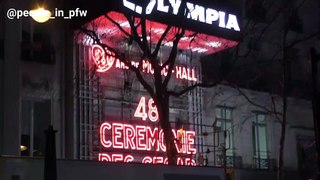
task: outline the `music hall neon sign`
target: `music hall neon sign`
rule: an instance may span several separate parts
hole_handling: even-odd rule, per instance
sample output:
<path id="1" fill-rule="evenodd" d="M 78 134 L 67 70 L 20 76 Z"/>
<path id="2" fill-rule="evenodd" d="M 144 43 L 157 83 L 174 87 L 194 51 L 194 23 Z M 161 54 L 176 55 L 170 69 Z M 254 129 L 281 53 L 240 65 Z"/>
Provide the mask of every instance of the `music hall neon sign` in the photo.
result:
<path id="1" fill-rule="evenodd" d="M 91 51 L 93 60 L 97 67 L 97 72 L 105 72 L 112 68 L 112 67 L 118 69 L 129 69 L 129 67 L 119 60 L 120 59 L 115 58 L 114 53 L 108 50 L 108 48 L 103 49 L 101 46 L 96 44 L 91 47 Z M 174 70 L 172 72 L 174 76 L 178 79 L 193 81 L 197 81 L 197 79 L 195 73 L 195 69 L 182 66 L 175 66 Z M 147 61 L 143 60 L 142 62 L 141 71 L 148 74 L 154 74 L 154 69 L 153 69 L 151 64 Z M 161 72 L 162 76 L 167 76 L 168 72 L 168 66 L 166 66 Z M 131 63 L 134 67 L 138 68 L 139 66 L 139 62 L 133 61 L 131 61 Z"/>
<path id="2" fill-rule="evenodd" d="M 156 154 L 166 153 L 166 148 L 163 130 L 156 127 L 154 128 L 147 125 L 133 125 L 125 123 L 111 122 L 105 122 L 100 125 L 100 129 L 99 133 L 100 137 L 100 144 L 107 150 L 129 150 L 139 152 L 159 152 Z M 195 142 L 195 131 L 189 130 L 178 130 L 172 129 L 174 139 L 175 147 L 180 156 L 177 159 L 177 165 L 186 165 L 195 166 L 197 162 L 191 157 L 198 152 L 194 146 Z M 134 116 L 140 118 L 145 122 L 148 118 L 153 123 L 158 121 L 158 112 L 152 99 L 149 99 L 148 103 L 146 103 L 146 98 L 142 97 L 136 110 Z M 131 154 L 123 154 L 118 152 L 113 154 L 103 153 L 99 153 L 98 161 L 117 162 L 135 162 L 135 157 Z M 168 164 L 168 160 L 166 157 L 158 156 L 145 156 L 141 159 L 141 163 L 150 164 Z"/>

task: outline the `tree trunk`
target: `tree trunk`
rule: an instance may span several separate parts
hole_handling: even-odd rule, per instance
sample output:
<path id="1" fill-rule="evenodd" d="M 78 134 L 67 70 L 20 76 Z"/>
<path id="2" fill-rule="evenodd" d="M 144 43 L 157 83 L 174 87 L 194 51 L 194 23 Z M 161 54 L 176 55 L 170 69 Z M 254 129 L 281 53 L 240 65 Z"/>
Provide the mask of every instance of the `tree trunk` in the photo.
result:
<path id="1" fill-rule="evenodd" d="M 176 165 L 177 163 L 177 150 L 175 146 L 175 140 L 171 125 L 169 121 L 169 97 L 166 97 L 159 99 L 160 101 L 159 103 L 160 107 L 157 109 L 160 109 L 159 114 L 160 123 L 162 130 L 163 128 L 164 135 L 164 139 L 166 147 L 166 152 L 168 160 L 168 164 L 172 165 Z"/>
<path id="2" fill-rule="evenodd" d="M 286 111 L 285 109 L 284 112 L 281 124 L 281 132 L 280 141 L 279 146 L 280 144 L 279 151 L 279 160 L 277 172 L 278 172 L 277 174 L 277 178 L 278 180 L 282 180 L 283 178 L 283 159 L 284 145 L 285 141 L 286 125 Z M 284 105 L 283 105 L 286 110 L 286 108 L 287 105 Z M 287 100 L 283 100 L 285 101 L 285 104 L 287 104 L 286 101 Z"/>
<path id="3" fill-rule="evenodd" d="M 287 117 L 286 115 L 287 111 L 287 107 L 288 87 L 288 83 L 290 79 L 290 62 L 288 58 L 287 57 L 286 43 L 287 27 L 285 21 L 286 23 L 286 14 L 284 14 L 284 27 L 282 44 L 283 52 L 283 84 L 282 101 L 283 99 L 282 107 L 283 111 L 281 125 L 281 131 L 279 147 L 278 165 L 277 174 L 277 180 L 282 180 L 284 179 L 283 170 L 283 158 L 285 139 L 286 131 Z"/>

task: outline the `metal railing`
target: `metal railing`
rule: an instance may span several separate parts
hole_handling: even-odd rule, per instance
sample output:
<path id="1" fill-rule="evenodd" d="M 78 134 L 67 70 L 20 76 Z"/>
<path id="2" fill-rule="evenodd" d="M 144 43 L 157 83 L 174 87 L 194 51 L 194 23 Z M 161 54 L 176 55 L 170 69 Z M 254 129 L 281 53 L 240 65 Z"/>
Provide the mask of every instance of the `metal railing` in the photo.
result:
<path id="1" fill-rule="evenodd" d="M 226 167 L 241 168 L 242 168 L 242 157 L 240 156 L 226 156 Z M 224 157 L 223 155 L 219 155 L 217 159 L 217 165 L 220 166 L 225 166 L 224 163 Z"/>
<path id="2" fill-rule="evenodd" d="M 253 167 L 254 169 L 269 170 L 275 170 L 276 168 L 276 161 L 275 159 L 261 158 L 253 158 Z"/>

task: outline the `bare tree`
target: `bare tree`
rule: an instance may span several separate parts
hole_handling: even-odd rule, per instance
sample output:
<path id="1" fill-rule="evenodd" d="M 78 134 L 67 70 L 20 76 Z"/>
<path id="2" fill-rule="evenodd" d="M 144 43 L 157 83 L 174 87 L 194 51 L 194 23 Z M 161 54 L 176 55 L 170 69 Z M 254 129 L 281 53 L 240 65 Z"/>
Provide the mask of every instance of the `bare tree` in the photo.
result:
<path id="1" fill-rule="evenodd" d="M 213 87 L 228 80 L 233 72 L 243 68 L 247 70 L 250 64 L 238 63 L 240 59 L 248 58 L 253 52 L 253 48 L 249 48 L 246 52 L 239 53 L 239 46 L 232 51 L 234 55 L 227 70 L 215 80 L 210 82 L 199 82 L 185 88 L 175 91 L 169 88 L 169 82 L 172 76 L 172 71 L 175 65 L 178 52 L 178 45 L 181 39 L 186 36 L 186 30 L 183 28 L 179 28 L 167 25 L 157 42 L 152 46 L 151 36 L 149 36 L 147 28 L 147 20 L 144 13 L 138 18 L 130 14 L 123 13 L 130 26 L 130 32 L 126 31 L 119 23 L 107 15 L 104 16 L 115 25 L 130 42 L 135 42 L 142 53 L 138 67 L 134 66 L 124 55 L 101 41 L 99 34 L 92 26 L 84 26 L 80 28 L 80 32 L 85 34 L 93 39 L 95 43 L 107 48 L 115 53 L 113 55 L 126 65 L 135 75 L 154 101 L 159 113 L 160 125 L 164 132 L 164 137 L 166 145 L 166 150 L 169 164 L 176 164 L 177 158 L 177 150 L 175 147 L 175 141 L 169 119 L 169 100 L 170 96 L 178 97 L 198 87 Z M 278 173 L 279 171 L 279 180 L 281 180 L 283 163 L 283 147 L 285 138 L 286 112 L 287 107 L 286 102 L 287 96 L 287 81 L 288 73 L 287 69 L 289 65 L 286 56 L 286 49 L 293 47 L 299 43 L 315 37 L 318 32 L 297 40 L 288 45 L 286 38 L 288 31 L 286 25 L 283 31 L 283 40 L 279 45 L 283 49 L 274 53 L 271 63 L 279 63 L 278 59 L 283 58 L 283 81 L 281 81 L 283 85 L 283 97 L 282 128 L 280 141 L 279 160 Z M 272 13 L 271 21 L 263 28 L 256 32 L 258 24 L 250 18 L 244 26 L 244 36 L 248 36 L 254 31 L 256 35 L 253 40 L 257 42 L 261 41 L 282 12 L 289 14 L 284 19 L 284 23 L 288 25 L 288 20 L 294 11 L 301 7 L 306 0 L 303 0 L 297 7 L 289 10 L 285 7 L 276 5 L 277 3 L 269 4 L 270 7 L 275 7 L 276 11 Z M 160 49 L 166 42 L 167 37 L 173 30 L 175 33 L 173 37 L 168 58 L 161 64 L 158 57 Z M 142 60 L 150 62 L 154 71 L 152 82 L 148 81 L 141 72 Z M 183 23 L 184 19 L 185 2 L 184 0 L 178 11 L 178 16 Z M 162 71 L 167 68 L 167 76 L 162 76 Z M 264 62 L 256 61 L 251 63 L 259 64 Z M 191 39 L 197 36 L 195 33 Z"/>
<path id="2" fill-rule="evenodd" d="M 272 1 L 261 1 L 261 5 L 266 2 L 271 12 L 265 12 L 271 14 L 270 21 L 265 24 L 264 28 L 258 28 L 259 24 L 250 19 L 247 22 L 244 35 L 244 39 L 250 37 L 250 34 L 256 34 L 252 37 L 253 45 L 260 41 L 265 41 L 272 34 L 274 38 L 278 37 L 274 45 L 278 46 L 278 49 L 274 51 L 270 51 L 271 56 L 265 60 L 249 61 L 250 56 L 254 55 L 256 50 L 254 48 L 250 48 L 235 55 L 236 62 L 235 60 L 227 71 L 228 73 L 223 78 L 230 81 L 225 82 L 223 81 L 218 84 L 223 84 L 235 89 L 251 104 L 273 115 L 280 123 L 281 129 L 280 131 L 277 172 L 277 179 L 280 180 L 284 179 L 283 169 L 284 167 L 284 161 L 283 159 L 285 139 L 287 124 L 287 98 L 293 94 L 289 92 L 292 91 L 292 76 L 293 74 L 292 67 L 299 57 L 294 55 L 292 49 L 306 42 L 315 42 L 317 37 L 319 38 L 319 29 L 315 29 L 312 31 L 304 34 L 303 36 L 292 38 L 292 30 L 290 33 L 290 27 L 293 23 L 298 21 L 297 17 L 297 13 L 309 0 L 300 0 L 295 5 L 287 3 Z M 275 109 L 275 106 L 271 109 L 265 107 L 258 102 L 253 100 L 242 91 L 240 87 L 251 88 L 249 85 L 255 82 L 262 81 L 260 76 L 271 75 L 267 72 L 266 68 L 260 69 L 258 73 L 253 73 L 253 77 L 238 84 L 240 82 L 235 82 L 234 77 L 238 75 L 237 72 L 243 69 L 244 72 L 249 72 L 257 66 L 261 65 L 273 67 L 272 64 L 280 67 L 273 81 L 273 85 L 269 84 L 268 92 L 272 98 L 274 94 L 279 94 L 282 100 L 281 106 L 282 106 L 281 110 Z M 271 30 L 276 25 L 280 28 L 278 32 Z M 242 63 L 241 64 L 240 58 L 245 58 L 248 60 Z M 259 59 L 259 54 L 253 57 Z M 246 44 L 244 43 L 240 43 L 240 47 Z M 307 52 L 308 48 L 303 49 Z"/>
<path id="3" fill-rule="evenodd" d="M 291 85 L 292 77 L 293 73 L 291 69 L 294 62 L 297 57 L 294 55 L 292 55 L 292 49 L 300 44 L 311 40 L 315 41 L 316 37 L 319 37 L 319 29 L 314 30 L 312 33 L 306 34 L 299 38 L 290 38 L 290 27 L 294 21 L 297 21 L 297 11 L 301 9 L 308 0 L 301 0 L 295 5 L 283 2 L 282 2 L 272 9 L 277 9 L 273 16 L 271 22 L 266 26 L 268 27 L 261 30 L 262 33 L 255 38 L 257 41 L 264 40 L 264 36 L 269 33 L 268 31 L 270 26 L 274 23 L 278 21 L 282 22 L 280 30 L 278 34 L 274 34 L 275 37 L 280 37 L 278 42 L 279 48 L 278 50 L 273 52 L 273 56 L 271 56 L 271 59 L 267 59 L 267 64 L 270 63 L 269 65 L 274 63 L 278 64 L 282 66 L 282 70 L 279 71 L 278 80 L 278 86 L 281 87 L 281 90 L 274 90 L 271 86 L 269 89 L 269 94 L 274 94 L 276 93 L 281 94 L 282 102 L 282 108 L 280 112 L 277 112 L 276 109 L 267 109 L 252 100 L 245 95 L 238 87 L 233 85 L 239 92 L 241 94 L 246 98 L 249 103 L 259 107 L 265 110 L 270 114 L 274 114 L 276 119 L 280 120 L 281 129 L 280 133 L 279 150 L 278 155 L 277 178 L 279 180 L 284 179 L 283 169 L 284 165 L 283 159 L 286 130 L 287 126 L 287 107 L 288 109 L 287 101 L 288 97 L 293 94 L 290 93 L 293 87 Z M 254 50 L 250 49 L 245 55 L 245 56 L 249 55 Z M 260 78 L 254 78 L 255 81 L 259 81 Z M 248 66 L 248 64 L 242 65 L 240 66 Z M 253 63 L 259 63 L 258 61 Z M 307 59 L 309 57 L 304 57 Z"/>
<path id="4" fill-rule="evenodd" d="M 159 120 L 160 125 L 164 132 L 164 138 L 166 146 L 166 150 L 169 164 L 177 164 L 177 151 L 175 144 L 176 139 L 174 137 L 169 119 L 169 101 L 170 93 L 168 90 L 168 86 L 175 65 L 178 52 L 178 43 L 185 34 L 185 29 L 170 26 L 166 26 L 165 30 L 154 47 L 150 45 L 152 41 L 148 39 L 147 21 L 145 15 L 143 15 L 137 18 L 129 14 L 124 14 L 128 23 L 130 24 L 131 33 L 129 33 L 116 21 L 107 15 L 104 16 L 113 23 L 126 37 L 131 42 L 135 42 L 142 52 L 138 67 L 132 65 L 130 61 L 124 58 L 124 54 L 118 52 L 111 47 L 101 41 L 98 34 L 94 29 L 83 26 L 80 31 L 93 39 L 95 43 L 107 48 L 115 53 L 113 55 L 126 65 L 136 76 L 138 80 L 149 94 L 154 101 L 158 111 L 160 122 Z M 160 62 L 158 56 L 160 50 L 166 42 L 164 41 L 170 31 L 174 31 L 175 33 L 172 40 L 172 46 L 167 60 L 163 63 Z M 143 75 L 141 69 L 144 60 L 151 64 L 154 71 L 153 75 L 153 81 L 151 82 Z M 167 75 L 162 77 L 162 71 L 167 67 Z M 180 8 L 178 16 L 181 16 L 183 5 Z"/>

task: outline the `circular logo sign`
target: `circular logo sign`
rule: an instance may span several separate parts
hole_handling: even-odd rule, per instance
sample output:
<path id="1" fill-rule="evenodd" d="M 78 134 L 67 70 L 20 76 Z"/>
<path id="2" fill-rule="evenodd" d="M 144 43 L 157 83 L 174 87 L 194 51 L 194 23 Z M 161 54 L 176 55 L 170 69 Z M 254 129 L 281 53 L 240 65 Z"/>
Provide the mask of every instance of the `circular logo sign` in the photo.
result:
<path id="1" fill-rule="evenodd" d="M 97 72 L 105 72 L 109 70 L 112 66 L 115 60 L 115 56 L 113 52 L 109 51 L 106 47 L 105 50 L 99 45 L 93 45 L 92 48 L 92 56 L 95 63 L 97 67 Z"/>

